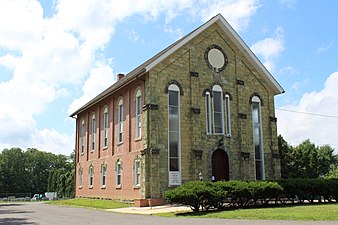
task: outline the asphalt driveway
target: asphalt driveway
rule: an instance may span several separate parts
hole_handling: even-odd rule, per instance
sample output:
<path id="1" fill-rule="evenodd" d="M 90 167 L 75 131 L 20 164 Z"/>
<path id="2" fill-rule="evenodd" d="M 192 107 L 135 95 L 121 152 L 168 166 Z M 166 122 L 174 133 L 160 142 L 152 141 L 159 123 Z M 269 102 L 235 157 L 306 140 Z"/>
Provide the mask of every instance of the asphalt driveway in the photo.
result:
<path id="1" fill-rule="evenodd" d="M 255 221 L 249 220 L 237 220 L 215 219 L 174 218 L 165 218 L 156 216 L 140 215 L 127 214 L 90 209 L 59 206 L 46 204 L 39 202 L 35 202 L 33 203 L 18 203 L 0 204 L 0 225 L 4 224 L 9 225 L 25 224 L 48 225 L 84 225 L 88 224 L 93 225 L 123 224 L 134 225 L 148 225 L 152 224 L 157 225 L 178 225 L 182 224 L 187 225 L 191 224 L 196 225 L 217 225 L 221 224 L 232 225 L 276 225 L 280 224 L 287 225 L 338 225 L 338 221 L 329 221 L 325 222 L 313 221 L 265 221 L 259 220 Z"/>

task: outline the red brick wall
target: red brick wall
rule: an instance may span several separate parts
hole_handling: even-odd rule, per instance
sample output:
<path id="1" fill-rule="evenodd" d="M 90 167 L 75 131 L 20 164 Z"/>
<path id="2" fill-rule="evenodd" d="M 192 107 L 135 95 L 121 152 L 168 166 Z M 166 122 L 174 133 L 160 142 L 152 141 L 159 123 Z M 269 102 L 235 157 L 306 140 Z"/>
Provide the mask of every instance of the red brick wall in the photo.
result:
<path id="1" fill-rule="evenodd" d="M 116 199 L 137 199 L 142 198 L 141 193 L 141 188 L 134 188 L 134 161 L 137 156 L 140 156 L 140 152 L 143 148 L 143 130 L 141 135 L 141 139 L 135 139 L 136 119 L 136 92 L 139 88 L 142 93 L 142 98 L 144 102 L 143 81 L 137 80 L 91 107 L 77 116 L 76 137 L 76 144 L 78 160 L 76 167 L 76 196 L 81 197 L 96 197 Z M 123 143 L 119 145 L 117 140 L 118 130 L 118 123 L 117 116 L 118 102 L 121 97 L 123 98 L 123 109 L 124 113 L 123 128 Z M 103 122 L 104 108 L 108 106 L 108 146 L 104 148 L 104 120 Z M 115 169 L 117 160 L 121 160 L 122 164 L 122 183 L 121 187 L 116 187 L 116 173 Z M 91 136 L 92 116 L 95 113 L 96 122 L 95 147 L 94 151 L 91 150 L 92 137 Z M 80 154 L 81 146 L 81 122 L 83 118 L 85 122 L 85 139 L 84 154 Z M 105 187 L 101 187 L 101 164 L 107 165 L 106 176 L 106 183 Z M 94 167 L 93 184 L 92 188 L 89 187 L 89 168 L 91 165 Z M 82 187 L 79 187 L 79 167 L 83 172 Z"/>

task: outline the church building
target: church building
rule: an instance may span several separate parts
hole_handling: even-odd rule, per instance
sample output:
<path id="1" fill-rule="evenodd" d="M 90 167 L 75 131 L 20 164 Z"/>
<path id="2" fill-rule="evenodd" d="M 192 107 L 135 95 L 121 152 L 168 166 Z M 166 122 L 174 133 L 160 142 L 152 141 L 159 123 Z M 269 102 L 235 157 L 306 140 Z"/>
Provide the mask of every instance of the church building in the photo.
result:
<path id="1" fill-rule="evenodd" d="M 89 197 L 128 200 L 133 200 L 137 206 L 155 205 L 163 203 L 163 193 L 167 190 L 192 180 L 216 181 L 221 180 L 259 180 L 280 178 L 280 160 L 278 152 L 277 133 L 274 103 L 274 96 L 285 92 L 280 85 L 223 17 L 219 14 L 163 50 L 127 74 L 118 74 L 117 81 L 71 115 L 76 121 L 76 197 Z"/>

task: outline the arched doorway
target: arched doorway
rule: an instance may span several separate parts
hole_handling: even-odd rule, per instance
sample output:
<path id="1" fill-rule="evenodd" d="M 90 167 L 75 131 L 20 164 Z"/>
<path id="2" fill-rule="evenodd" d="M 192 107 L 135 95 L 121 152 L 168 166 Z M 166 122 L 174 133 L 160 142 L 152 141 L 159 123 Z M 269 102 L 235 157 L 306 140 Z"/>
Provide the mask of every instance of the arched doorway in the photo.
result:
<path id="1" fill-rule="evenodd" d="M 229 180 L 229 159 L 228 155 L 225 151 L 221 149 L 218 149 L 214 151 L 212 155 L 212 175 L 215 181 L 225 180 Z"/>

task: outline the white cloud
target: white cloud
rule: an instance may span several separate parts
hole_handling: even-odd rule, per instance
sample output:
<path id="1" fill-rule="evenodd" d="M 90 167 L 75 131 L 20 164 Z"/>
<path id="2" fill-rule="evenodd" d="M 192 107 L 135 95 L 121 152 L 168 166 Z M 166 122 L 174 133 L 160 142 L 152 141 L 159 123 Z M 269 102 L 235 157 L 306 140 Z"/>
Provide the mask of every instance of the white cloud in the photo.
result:
<path id="1" fill-rule="evenodd" d="M 80 98 L 74 100 L 70 106 L 69 105 L 68 113 L 70 114 L 74 112 L 83 105 L 89 101 L 101 92 L 113 84 L 114 80 L 116 80 L 114 76 L 112 68 L 108 65 L 102 64 L 98 64 L 96 68 L 93 68 L 90 72 L 89 78 L 87 79 L 82 88 L 83 94 Z"/>
<path id="2" fill-rule="evenodd" d="M 326 52 L 334 45 L 335 41 L 336 40 L 333 40 L 331 41 L 325 45 L 322 46 L 317 49 L 317 52 L 318 54 Z"/>
<path id="3" fill-rule="evenodd" d="M 220 12 L 235 30 L 240 31 L 245 30 L 249 24 L 251 16 L 255 14 L 260 5 L 258 0 L 217 0 L 215 1 L 202 1 L 205 5 L 201 4 L 203 8 L 200 14 L 204 21 L 206 21 Z"/>
<path id="4" fill-rule="evenodd" d="M 338 117 L 338 95 L 337 91 L 338 81 L 338 71 L 329 76 L 326 81 L 323 89 L 317 92 L 305 93 L 296 105 L 287 105 L 280 108 L 300 112 L 302 113 L 295 113 L 278 110 L 276 112 L 278 119 L 278 131 L 285 139 L 287 141 L 293 145 L 297 145 L 308 138 L 317 145 L 329 144 L 336 149 L 336 153 L 338 153 L 338 139 L 337 141 L 338 131 L 337 126 L 338 122 L 338 118 L 330 117 L 309 115 L 303 113 L 312 113 L 322 115 L 326 115 Z"/>
<path id="5" fill-rule="evenodd" d="M 13 56 L 15 55 L 7 54 L 3 56 L 0 56 L 0 65 L 5 67 L 9 69 L 14 69 L 16 66 L 19 60 L 19 57 Z"/>
<path id="6" fill-rule="evenodd" d="M 268 70 L 273 71 L 275 66 L 275 60 L 284 50 L 284 30 L 280 27 L 278 27 L 274 33 L 274 36 L 270 38 L 266 38 L 257 42 L 257 43 L 253 44 L 251 48 L 254 53 L 263 57 L 263 63 Z"/>
<path id="7" fill-rule="evenodd" d="M 133 15 L 140 15 L 145 21 L 157 19 L 161 14 L 169 24 L 178 15 L 197 13 L 199 19 L 205 20 L 213 14 L 222 13 L 236 29 L 244 29 L 247 25 L 250 18 L 256 11 L 259 6 L 258 1 L 252 0 L 205 1 L 191 0 L 148 0 L 140 1 L 124 0 L 54 0 L 55 12 L 48 18 L 43 18 L 43 8 L 38 0 L 0 0 L 0 46 L 1 50 L 0 65 L 13 70 L 11 80 L 0 82 L 0 121 L 1 125 L 0 136 L 0 146 L 35 147 L 48 151 L 59 152 L 61 148 L 69 150 L 69 144 L 73 149 L 73 142 L 68 139 L 68 135 L 59 133 L 52 128 L 37 129 L 37 118 L 46 111 L 46 107 L 58 99 L 73 95 L 76 90 L 82 89 L 82 95 L 68 106 L 68 112 L 72 112 L 113 83 L 115 78 L 109 62 L 102 54 L 114 33 L 115 27 L 117 23 Z M 140 40 L 138 35 L 133 35 L 136 39 Z"/>
<path id="8" fill-rule="evenodd" d="M 42 19 L 43 15 L 43 10 L 39 2 L 32 0 L 2 0 L 0 4 L 0 46 L 8 49 L 17 50 L 22 50 L 38 42 L 40 38 L 40 34 L 43 23 Z"/>
<path id="9" fill-rule="evenodd" d="M 294 9 L 295 9 L 297 4 L 297 0 L 280 0 L 280 2 L 279 0 L 280 4 L 284 5 L 289 8 Z"/>

